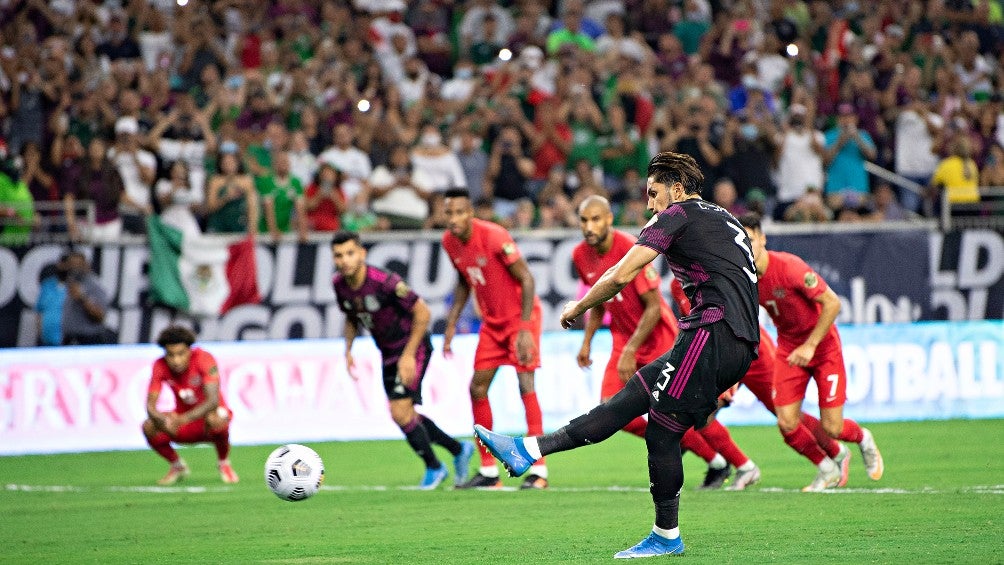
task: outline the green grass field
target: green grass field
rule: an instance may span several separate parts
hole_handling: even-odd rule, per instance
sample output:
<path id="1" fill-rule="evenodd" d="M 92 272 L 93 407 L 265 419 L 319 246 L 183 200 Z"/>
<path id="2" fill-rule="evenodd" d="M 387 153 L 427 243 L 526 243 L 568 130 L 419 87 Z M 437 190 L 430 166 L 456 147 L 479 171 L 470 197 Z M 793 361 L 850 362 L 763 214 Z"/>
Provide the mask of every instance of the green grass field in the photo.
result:
<path id="1" fill-rule="evenodd" d="M 236 447 L 231 457 L 243 481 L 233 487 L 219 482 L 212 448 L 182 449 L 193 475 L 178 487 L 151 488 L 167 467 L 152 451 L 98 453 L 0 458 L 0 562 L 21 563 L 507 563 L 603 563 L 647 534 L 653 520 L 643 442 L 621 433 L 603 444 L 549 457 L 552 489 L 540 492 L 415 491 L 422 467 L 403 441 L 311 444 L 325 460 L 328 472 L 324 490 L 310 500 L 290 504 L 274 497 L 263 484 L 262 464 L 273 446 Z M 1004 420 L 881 424 L 870 425 L 886 460 L 886 475 L 879 483 L 868 480 L 855 448 L 849 487 L 815 495 L 798 492 L 815 475 L 812 466 L 786 447 L 773 427 L 744 427 L 731 430 L 738 443 L 763 468 L 763 481 L 747 492 L 694 492 L 704 473 L 703 462 L 686 455 L 687 481 L 682 495 L 681 526 L 688 563 L 1004 563 L 1004 457 Z"/>

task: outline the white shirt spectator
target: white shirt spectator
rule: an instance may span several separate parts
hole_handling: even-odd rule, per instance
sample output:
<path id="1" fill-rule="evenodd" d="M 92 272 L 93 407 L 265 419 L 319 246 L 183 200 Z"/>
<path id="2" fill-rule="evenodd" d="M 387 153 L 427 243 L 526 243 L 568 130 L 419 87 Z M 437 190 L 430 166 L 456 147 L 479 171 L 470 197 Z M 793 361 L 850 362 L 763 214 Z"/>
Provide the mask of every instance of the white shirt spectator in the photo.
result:
<path id="1" fill-rule="evenodd" d="M 188 191 L 176 191 L 173 195 L 170 204 L 162 210 L 160 217 L 164 223 L 178 229 L 187 235 L 198 235 L 202 233 L 198 223 L 191 209 L 191 205 L 203 203 L 204 197 L 204 191 L 201 184 L 197 185 L 190 184 Z M 158 196 L 172 193 L 172 183 L 170 179 L 163 178 L 158 180 L 155 189 Z"/>
<path id="2" fill-rule="evenodd" d="M 895 123 L 895 145 L 894 149 L 895 169 L 896 173 L 913 179 L 926 178 L 931 176 L 938 165 L 940 159 L 932 150 L 933 139 L 929 133 L 924 119 L 915 111 L 910 108 L 899 113 Z M 927 118 L 940 129 L 944 123 L 942 117 L 935 113 L 928 112 Z"/>
<path id="3" fill-rule="evenodd" d="M 793 202 L 806 193 L 809 187 L 814 187 L 822 191 L 824 184 L 824 171 L 822 157 L 812 149 L 812 137 L 821 146 L 825 146 L 825 139 L 822 132 L 812 129 L 806 129 L 800 132 L 790 128 L 783 134 L 781 150 L 775 181 L 777 188 L 777 200 L 782 203 Z"/>
<path id="4" fill-rule="evenodd" d="M 138 34 L 138 41 L 143 61 L 145 66 L 148 71 L 153 71 L 157 68 L 162 56 L 167 56 L 170 60 L 175 49 L 173 35 L 168 31 L 161 32 L 143 31 Z"/>
<path id="5" fill-rule="evenodd" d="M 151 203 L 151 187 L 142 181 L 139 166 L 148 167 L 152 169 L 156 168 L 156 157 L 151 153 L 143 149 L 136 150 L 135 154 L 121 153 L 114 147 L 109 150 L 109 157 L 116 166 L 122 179 L 125 192 L 131 200 L 141 206 L 149 207 Z"/>
<path id="6" fill-rule="evenodd" d="M 301 184 L 305 187 L 312 183 L 316 172 L 318 168 L 318 159 L 308 150 L 304 149 L 299 151 L 295 150 L 288 151 L 288 155 L 290 160 L 290 166 L 291 176 L 300 180 Z"/>
<path id="7" fill-rule="evenodd" d="M 429 185 L 428 190 L 435 192 L 442 192 L 454 188 L 467 188 L 466 178 L 457 155 L 451 150 L 436 156 L 419 155 L 413 152 L 411 158 L 414 170 L 423 174 L 428 181 Z"/>
<path id="8" fill-rule="evenodd" d="M 204 186 L 207 174 L 204 167 L 206 152 L 206 142 L 202 140 L 186 140 L 161 138 L 157 144 L 157 153 L 162 162 L 168 162 L 183 160 L 190 170 L 190 175 L 193 186 Z"/>
<path id="9" fill-rule="evenodd" d="M 372 164 L 367 154 L 353 145 L 341 150 L 335 145 L 324 150 L 318 157 L 318 163 L 329 163 L 345 175 L 342 189 L 347 199 L 352 200 L 361 192 L 364 186 L 363 182 L 372 175 Z"/>
<path id="10" fill-rule="evenodd" d="M 412 189 L 405 186 L 397 186 L 380 198 L 372 200 L 371 209 L 378 214 L 385 214 L 420 220 L 424 220 L 428 215 L 429 209 L 427 201 L 420 196 Z M 376 168 L 369 179 L 370 185 L 375 188 L 387 188 L 397 184 L 397 180 L 386 166 L 381 165 Z M 427 191 L 432 189 L 428 178 L 420 171 L 416 169 L 411 171 L 410 182 L 415 186 Z"/>

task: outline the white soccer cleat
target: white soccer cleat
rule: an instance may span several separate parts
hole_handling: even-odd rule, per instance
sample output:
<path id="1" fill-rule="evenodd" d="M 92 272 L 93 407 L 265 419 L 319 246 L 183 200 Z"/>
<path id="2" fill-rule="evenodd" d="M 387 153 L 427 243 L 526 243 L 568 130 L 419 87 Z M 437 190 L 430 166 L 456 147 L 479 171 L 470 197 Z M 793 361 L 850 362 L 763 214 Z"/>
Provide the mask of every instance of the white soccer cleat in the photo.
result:
<path id="1" fill-rule="evenodd" d="M 840 467 L 834 463 L 829 471 L 820 468 L 814 480 L 808 485 L 802 489 L 802 492 L 820 492 L 829 488 L 838 487 L 841 476 Z"/>
<path id="2" fill-rule="evenodd" d="M 747 487 L 757 483 L 761 477 L 761 470 L 754 464 L 752 469 L 745 471 L 737 469 L 736 475 L 734 481 L 723 490 L 728 491 L 742 491 Z"/>
<path id="3" fill-rule="evenodd" d="M 870 480 L 878 481 L 882 478 L 884 471 L 884 463 L 880 452 L 874 440 L 872 433 L 866 428 L 862 428 L 863 437 L 859 445 L 864 463 Z"/>
<path id="4" fill-rule="evenodd" d="M 851 455 L 850 450 L 843 444 L 838 442 L 840 447 L 840 451 L 837 456 L 833 458 L 834 462 L 840 469 L 840 480 L 837 486 L 843 487 L 848 483 Z"/>

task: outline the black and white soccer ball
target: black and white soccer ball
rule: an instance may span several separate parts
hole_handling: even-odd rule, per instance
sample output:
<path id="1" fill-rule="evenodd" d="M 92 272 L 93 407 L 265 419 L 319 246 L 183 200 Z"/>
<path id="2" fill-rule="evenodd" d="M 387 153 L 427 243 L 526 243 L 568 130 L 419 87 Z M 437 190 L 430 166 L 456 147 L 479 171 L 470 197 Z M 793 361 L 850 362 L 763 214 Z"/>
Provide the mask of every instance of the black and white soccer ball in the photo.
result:
<path id="1" fill-rule="evenodd" d="M 324 479 L 324 465 L 319 455 L 309 447 L 298 444 L 288 444 L 275 449 L 268 457 L 265 465 L 264 474 L 265 483 L 272 492 L 281 499 L 293 502 L 307 499 L 316 494 Z"/>

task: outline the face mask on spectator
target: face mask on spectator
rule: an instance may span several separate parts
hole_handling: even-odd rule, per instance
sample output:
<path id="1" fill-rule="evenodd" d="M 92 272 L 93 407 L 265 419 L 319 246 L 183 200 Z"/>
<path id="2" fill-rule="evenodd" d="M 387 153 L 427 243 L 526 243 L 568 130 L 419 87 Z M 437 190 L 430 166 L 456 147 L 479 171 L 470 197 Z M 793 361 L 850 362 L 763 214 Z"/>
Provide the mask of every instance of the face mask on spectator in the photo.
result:
<path id="1" fill-rule="evenodd" d="M 429 133 L 424 133 L 421 137 L 421 144 L 425 146 L 435 146 L 441 144 L 442 138 L 440 134 L 432 132 L 427 132 Z"/>
<path id="2" fill-rule="evenodd" d="M 754 140 L 758 135 L 758 128 L 755 124 L 745 123 L 747 124 L 742 124 L 740 130 L 743 137 L 748 140 Z"/>
<path id="3" fill-rule="evenodd" d="M 468 79 L 472 78 L 473 74 L 473 69 L 466 67 L 456 69 L 455 74 L 456 78 L 461 79 Z"/>

